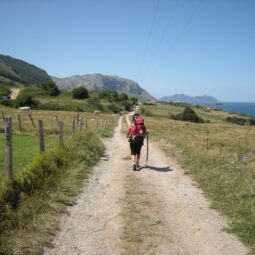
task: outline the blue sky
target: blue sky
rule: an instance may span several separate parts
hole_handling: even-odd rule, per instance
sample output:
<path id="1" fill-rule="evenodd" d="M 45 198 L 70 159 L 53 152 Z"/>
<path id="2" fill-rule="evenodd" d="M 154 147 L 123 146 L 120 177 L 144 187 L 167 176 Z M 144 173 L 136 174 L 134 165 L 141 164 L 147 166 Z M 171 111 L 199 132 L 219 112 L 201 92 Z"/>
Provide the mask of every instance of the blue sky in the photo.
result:
<path id="1" fill-rule="evenodd" d="M 49 74 L 61 77 L 77 74 L 98 73 L 118 75 L 138 81 L 140 85 L 157 98 L 178 93 L 184 93 L 192 96 L 205 94 L 213 96 L 223 101 L 238 101 L 255 102 L 255 0 L 101 0 L 85 1 L 79 0 L 0 0 L 0 53 L 21 59 L 45 69 Z"/>

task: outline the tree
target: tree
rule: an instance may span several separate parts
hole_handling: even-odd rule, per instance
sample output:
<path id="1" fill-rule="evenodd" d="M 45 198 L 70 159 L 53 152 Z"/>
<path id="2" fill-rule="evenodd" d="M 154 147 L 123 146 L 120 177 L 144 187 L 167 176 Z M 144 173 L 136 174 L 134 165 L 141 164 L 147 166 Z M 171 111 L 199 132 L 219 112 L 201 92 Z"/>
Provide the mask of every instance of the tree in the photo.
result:
<path id="1" fill-rule="evenodd" d="M 205 121 L 196 114 L 194 110 L 190 107 L 189 106 L 185 106 L 185 108 L 183 112 L 172 117 L 172 118 L 176 120 L 187 121 L 197 123 L 204 123 Z"/>
<path id="2" fill-rule="evenodd" d="M 31 94 L 23 93 L 21 92 L 15 100 L 14 103 L 15 106 L 18 107 L 26 106 L 35 107 L 39 105 L 37 104 L 39 104 L 37 100 L 35 100 Z"/>
<path id="3" fill-rule="evenodd" d="M 128 95 L 125 93 L 121 93 L 119 96 L 119 100 L 121 101 L 128 100 Z"/>
<path id="4" fill-rule="evenodd" d="M 82 87 L 77 87 L 79 88 L 74 88 L 72 91 L 73 98 L 78 99 L 83 99 L 88 98 L 88 90 L 86 88 Z"/>
<path id="5" fill-rule="evenodd" d="M 55 83 L 51 80 L 41 85 L 43 90 L 45 90 L 47 95 L 52 96 L 58 96 L 60 93 L 60 91 Z"/>

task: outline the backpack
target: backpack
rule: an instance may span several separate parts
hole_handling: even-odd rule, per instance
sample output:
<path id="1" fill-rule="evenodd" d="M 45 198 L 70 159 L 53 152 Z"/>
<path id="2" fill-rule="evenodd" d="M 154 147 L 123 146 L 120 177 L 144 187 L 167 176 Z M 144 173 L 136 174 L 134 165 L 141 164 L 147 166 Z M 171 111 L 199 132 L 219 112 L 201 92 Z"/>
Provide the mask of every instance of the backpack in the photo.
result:
<path id="1" fill-rule="evenodd" d="M 138 118 L 137 118 L 134 124 L 134 126 L 132 126 L 131 130 L 132 136 L 132 140 L 135 142 L 139 142 L 143 143 L 144 139 L 144 118 L 140 117 Z"/>

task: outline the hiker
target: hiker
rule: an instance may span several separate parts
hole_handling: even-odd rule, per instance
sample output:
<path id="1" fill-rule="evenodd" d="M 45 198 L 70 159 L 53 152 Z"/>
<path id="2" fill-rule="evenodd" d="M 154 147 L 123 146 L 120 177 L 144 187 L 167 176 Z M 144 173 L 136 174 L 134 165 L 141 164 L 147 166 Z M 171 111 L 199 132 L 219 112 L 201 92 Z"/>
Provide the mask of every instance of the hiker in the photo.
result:
<path id="1" fill-rule="evenodd" d="M 141 149 L 143 145 L 144 140 L 144 136 L 145 138 L 147 132 L 146 128 L 144 124 L 144 119 L 137 113 L 135 113 L 132 117 L 132 122 L 130 126 L 127 134 L 127 138 L 129 138 L 130 145 L 131 155 L 133 162 L 133 169 L 134 171 L 139 170 L 140 165 L 139 164 Z"/>

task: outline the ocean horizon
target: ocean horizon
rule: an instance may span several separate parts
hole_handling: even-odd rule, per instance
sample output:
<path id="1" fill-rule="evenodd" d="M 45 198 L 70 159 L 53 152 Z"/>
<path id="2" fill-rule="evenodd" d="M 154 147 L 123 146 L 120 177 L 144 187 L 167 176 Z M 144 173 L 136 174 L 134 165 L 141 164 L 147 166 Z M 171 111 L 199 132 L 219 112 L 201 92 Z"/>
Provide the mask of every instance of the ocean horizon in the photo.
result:
<path id="1" fill-rule="evenodd" d="M 220 102 L 219 104 L 213 105 L 214 107 L 219 108 L 232 113 L 239 113 L 248 115 L 255 118 L 255 102 Z"/>

